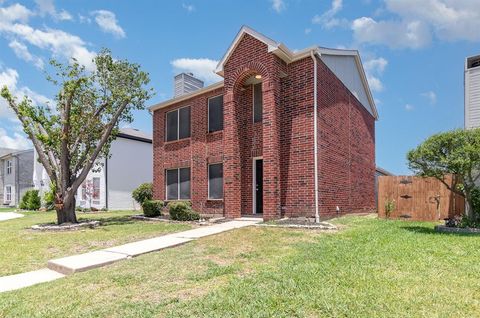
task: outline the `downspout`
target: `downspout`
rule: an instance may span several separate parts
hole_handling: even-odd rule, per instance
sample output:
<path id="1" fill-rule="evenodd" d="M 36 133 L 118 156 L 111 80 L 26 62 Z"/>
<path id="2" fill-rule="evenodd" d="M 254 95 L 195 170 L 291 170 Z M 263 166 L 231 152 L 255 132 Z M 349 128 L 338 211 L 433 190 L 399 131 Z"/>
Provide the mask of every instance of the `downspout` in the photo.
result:
<path id="1" fill-rule="evenodd" d="M 314 180 L 315 202 L 315 222 L 318 223 L 320 222 L 319 212 L 319 208 L 318 177 L 318 138 L 317 133 L 318 135 L 317 111 L 318 102 L 317 101 L 317 62 L 314 51 L 313 49 L 310 53 L 313 60 L 314 66 L 313 70 L 314 72 Z"/>

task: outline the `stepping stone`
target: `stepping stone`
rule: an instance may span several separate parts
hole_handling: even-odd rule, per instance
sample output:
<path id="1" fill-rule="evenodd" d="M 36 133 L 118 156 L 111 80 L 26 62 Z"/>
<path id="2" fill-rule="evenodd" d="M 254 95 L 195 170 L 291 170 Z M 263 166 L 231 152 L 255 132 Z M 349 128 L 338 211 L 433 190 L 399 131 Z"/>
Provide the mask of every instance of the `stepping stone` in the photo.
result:
<path id="1" fill-rule="evenodd" d="M 3 292 L 15 290 L 34 285 L 55 280 L 64 277 L 65 275 L 49 269 L 45 268 L 39 270 L 12 275 L 8 276 L 0 277 L 0 292 Z"/>
<path id="2" fill-rule="evenodd" d="M 193 239 L 176 237 L 169 235 L 165 236 L 159 237 L 131 243 L 106 249 L 104 251 L 122 254 L 132 257 L 151 252 L 156 251 L 183 244 L 192 240 Z"/>
<path id="3" fill-rule="evenodd" d="M 130 256 L 124 254 L 116 253 L 103 250 L 88 253 L 52 260 L 48 261 L 47 267 L 50 269 L 66 275 L 69 275 L 74 273 L 81 272 L 100 267 L 111 264 L 120 260 L 126 259 Z"/>

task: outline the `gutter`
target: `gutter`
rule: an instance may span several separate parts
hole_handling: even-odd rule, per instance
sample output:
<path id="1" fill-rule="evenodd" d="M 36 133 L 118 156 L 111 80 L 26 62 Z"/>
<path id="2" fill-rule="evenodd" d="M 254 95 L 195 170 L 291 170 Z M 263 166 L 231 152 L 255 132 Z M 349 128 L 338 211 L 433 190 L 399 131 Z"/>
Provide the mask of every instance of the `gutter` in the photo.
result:
<path id="1" fill-rule="evenodd" d="M 317 111 L 318 104 L 317 97 L 317 61 L 315 55 L 314 50 L 310 51 L 310 56 L 312 57 L 314 65 L 313 72 L 314 70 L 314 180 L 315 202 L 315 222 L 318 223 L 320 222 L 319 212 L 319 208 L 318 177 L 318 140 L 317 132 L 318 134 Z"/>

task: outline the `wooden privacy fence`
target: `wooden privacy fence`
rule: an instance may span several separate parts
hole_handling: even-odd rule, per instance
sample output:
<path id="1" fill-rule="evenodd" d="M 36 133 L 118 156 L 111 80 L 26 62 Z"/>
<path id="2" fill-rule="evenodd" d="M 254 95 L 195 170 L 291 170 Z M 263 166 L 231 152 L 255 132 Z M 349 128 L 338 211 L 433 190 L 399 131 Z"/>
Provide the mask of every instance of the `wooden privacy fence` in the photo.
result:
<path id="1" fill-rule="evenodd" d="M 452 192 L 440 181 L 431 177 L 426 178 L 407 176 L 380 176 L 378 179 L 378 205 L 377 209 L 379 217 L 386 218 L 386 204 L 391 202 L 390 206 L 391 210 L 390 214 L 390 218 L 401 218 L 413 220 L 432 221 L 441 220 L 458 215 L 463 214 L 465 206 L 463 197 Z M 445 181 L 450 185 L 453 181 L 453 176 L 446 176 Z"/>

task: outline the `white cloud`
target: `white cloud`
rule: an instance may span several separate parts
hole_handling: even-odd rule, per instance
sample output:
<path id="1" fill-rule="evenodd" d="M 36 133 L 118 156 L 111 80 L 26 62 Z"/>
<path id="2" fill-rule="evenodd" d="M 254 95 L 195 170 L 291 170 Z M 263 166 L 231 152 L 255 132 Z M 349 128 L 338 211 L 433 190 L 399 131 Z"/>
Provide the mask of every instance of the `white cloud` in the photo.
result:
<path id="1" fill-rule="evenodd" d="M 331 4 L 331 8 L 325 12 L 321 15 L 315 15 L 312 19 L 312 23 L 321 25 L 323 29 L 328 29 L 339 26 L 343 26 L 348 25 L 348 20 L 344 19 L 336 18 L 336 14 L 343 8 L 343 4 L 342 0 L 333 0 Z"/>
<path id="2" fill-rule="evenodd" d="M 17 57 L 26 61 L 29 62 L 33 63 L 37 68 L 42 69 L 43 69 L 44 65 L 44 63 L 42 59 L 41 58 L 30 53 L 26 45 L 16 40 L 14 40 L 9 43 L 9 47 L 13 50 Z"/>
<path id="3" fill-rule="evenodd" d="M 415 49 L 427 46 L 434 37 L 443 41 L 457 41 L 462 40 L 474 42 L 480 42 L 480 33 L 476 31 L 480 29 L 480 7 L 477 0 L 426 0 L 422 1 L 412 0 L 385 0 L 386 10 L 394 15 L 393 19 L 375 20 L 370 17 L 362 17 L 353 21 L 352 26 L 355 40 L 360 43 L 381 44 L 394 48 L 410 48 Z"/>
<path id="4" fill-rule="evenodd" d="M 6 7 L 0 7 L 0 26 L 3 25 L 8 24 L 19 21 L 22 22 L 26 22 L 33 14 L 34 13 L 22 5 L 18 4 L 13 4 L 13 5 Z"/>
<path id="5" fill-rule="evenodd" d="M 182 3 L 182 8 L 189 12 L 191 12 L 195 11 L 195 6 L 191 4 Z"/>
<path id="6" fill-rule="evenodd" d="M 427 98 L 429 102 L 431 105 L 435 105 L 437 101 L 437 96 L 435 92 L 433 91 L 429 91 L 421 94 L 423 97 Z"/>
<path id="7" fill-rule="evenodd" d="M 31 143 L 24 134 L 16 131 L 12 131 L 9 133 L 13 133 L 13 136 L 10 136 L 8 132 L 3 128 L 0 127 L 0 148 L 5 148 L 16 149 L 21 150 L 31 148 Z"/>
<path id="8" fill-rule="evenodd" d="M 194 74 L 194 76 L 199 78 L 207 82 L 215 82 L 221 80 L 221 77 L 214 73 L 214 71 L 218 63 L 218 61 L 205 58 L 194 59 L 190 58 L 180 58 L 172 61 L 171 60 L 171 64 L 174 68 L 176 72 L 189 72 Z"/>
<path id="9" fill-rule="evenodd" d="M 286 9 L 286 6 L 284 1 L 282 0 L 270 0 L 272 7 L 272 9 L 278 13 L 279 13 Z"/>
<path id="10" fill-rule="evenodd" d="M 113 12 L 105 10 L 98 10 L 91 13 L 95 18 L 95 21 L 103 32 L 109 33 L 113 35 L 118 38 L 124 38 L 126 35 L 124 31 L 120 25 L 119 25 L 115 15 Z"/>
<path id="11" fill-rule="evenodd" d="M 311 28 L 306 28 L 304 31 L 305 34 L 310 34 L 312 30 Z"/>
<path id="12" fill-rule="evenodd" d="M 381 57 L 375 59 L 371 59 L 363 63 L 368 82 L 370 87 L 372 91 L 379 92 L 383 90 L 384 86 L 380 78 L 388 64 L 388 62 L 385 58 Z"/>
<path id="13" fill-rule="evenodd" d="M 51 16 L 56 20 L 64 21 L 65 20 L 73 20 L 73 17 L 65 10 L 57 11 L 55 7 L 54 2 L 53 0 L 35 0 L 36 4 L 37 4 L 39 13 L 42 17 L 46 15 L 47 14 Z"/>
<path id="14" fill-rule="evenodd" d="M 414 106 L 410 104 L 406 104 L 405 106 L 405 110 L 408 111 L 412 111 L 414 108 Z"/>
<path id="15" fill-rule="evenodd" d="M 88 17 L 80 14 L 79 13 L 78 18 L 81 24 L 82 23 L 91 23 L 91 19 Z"/>

